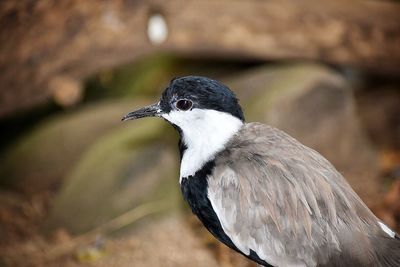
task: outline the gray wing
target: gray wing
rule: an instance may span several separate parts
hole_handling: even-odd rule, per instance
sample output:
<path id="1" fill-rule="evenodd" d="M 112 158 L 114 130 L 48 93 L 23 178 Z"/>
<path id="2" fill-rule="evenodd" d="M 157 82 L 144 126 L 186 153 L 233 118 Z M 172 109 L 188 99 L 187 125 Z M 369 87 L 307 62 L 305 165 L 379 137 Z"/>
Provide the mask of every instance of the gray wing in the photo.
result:
<path id="1" fill-rule="evenodd" d="M 368 235 L 379 230 L 378 221 L 354 192 L 345 180 L 326 159 L 313 150 L 302 145 L 294 139 L 277 129 L 258 123 L 245 124 L 247 125 L 230 142 L 227 149 L 217 156 L 215 170 L 208 178 L 209 189 L 208 196 L 225 232 L 239 249 L 247 255 L 252 249 L 262 259 L 274 266 L 311 266 L 322 265 L 332 259 L 347 255 L 349 263 L 360 263 L 367 266 L 375 260 Z"/>

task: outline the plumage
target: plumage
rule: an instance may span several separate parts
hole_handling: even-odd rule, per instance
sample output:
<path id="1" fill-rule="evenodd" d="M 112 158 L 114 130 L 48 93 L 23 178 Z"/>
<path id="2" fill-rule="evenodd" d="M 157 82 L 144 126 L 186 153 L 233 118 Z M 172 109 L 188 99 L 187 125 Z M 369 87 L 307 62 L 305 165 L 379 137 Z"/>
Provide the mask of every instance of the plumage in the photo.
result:
<path id="1" fill-rule="evenodd" d="M 208 178 L 208 196 L 225 232 L 239 249 L 247 255 L 251 248 L 259 257 L 276 266 L 312 266 L 328 264 L 330 259 L 348 254 L 352 262 L 358 266 L 376 266 L 377 257 L 375 245 L 372 236 L 384 236 L 378 220 L 354 192 L 339 172 L 324 158 L 315 151 L 303 145 L 280 130 L 258 123 L 250 123 L 244 125 L 227 144 L 224 150 L 215 157 L 215 168 Z M 388 238 L 384 238 L 385 242 L 400 243 Z"/>
<path id="2" fill-rule="evenodd" d="M 245 123 L 243 114 L 235 96 L 227 87 L 213 80 L 203 77 L 190 76 L 174 79 L 164 92 L 159 103 L 132 112 L 125 116 L 124 120 L 152 116 L 162 117 L 176 128 L 180 135 L 179 149 L 181 154 L 180 183 L 183 197 L 207 229 L 219 240 L 231 248 L 263 266 L 322 266 L 326 267 L 345 266 L 400 266 L 400 237 L 377 218 L 365 205 L 340 173 L 319 153 L 307 147 L 280 130 L 260 123 Z"/>

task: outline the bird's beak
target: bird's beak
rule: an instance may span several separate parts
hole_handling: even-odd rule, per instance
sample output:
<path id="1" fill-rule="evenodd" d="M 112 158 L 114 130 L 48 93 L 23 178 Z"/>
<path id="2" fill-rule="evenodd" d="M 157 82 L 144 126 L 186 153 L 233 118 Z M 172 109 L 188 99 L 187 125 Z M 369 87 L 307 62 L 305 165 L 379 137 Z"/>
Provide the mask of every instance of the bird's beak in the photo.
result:
<path id="1" fill-rule="evenodd" d="M 135 111 L 130 112 L 123 117 L 122 118 L 121 120 L 124 121 L 129 120 L 133 120 L 145 117 L 152 117 L 157 116 L 157 117 L 161 116 L 162 112 L 159 103 L 157 103 L 142 108 Z"/>

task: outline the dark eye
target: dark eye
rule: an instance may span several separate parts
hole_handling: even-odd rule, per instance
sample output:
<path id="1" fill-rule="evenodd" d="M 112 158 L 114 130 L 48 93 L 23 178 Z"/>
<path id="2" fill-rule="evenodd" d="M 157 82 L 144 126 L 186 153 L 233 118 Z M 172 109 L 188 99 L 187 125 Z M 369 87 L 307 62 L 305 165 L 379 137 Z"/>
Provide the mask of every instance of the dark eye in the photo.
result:
<path id="1" fill-rule="evenodd" d="M 192 102 L 189 100 L 180 100 L 176 102 L 176 107 L 181 110 L 185 111 L 190 109 L 192 106 Z"/>

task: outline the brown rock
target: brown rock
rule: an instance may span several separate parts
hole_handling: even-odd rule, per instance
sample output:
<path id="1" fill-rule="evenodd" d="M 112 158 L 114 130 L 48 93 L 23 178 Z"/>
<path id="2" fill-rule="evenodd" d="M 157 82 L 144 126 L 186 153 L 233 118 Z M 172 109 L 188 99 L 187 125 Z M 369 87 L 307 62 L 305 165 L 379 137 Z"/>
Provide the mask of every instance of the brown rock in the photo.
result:
<path id="1" fill-rule="evenodd" d="M 365 90 L 357 94 L 357 100 L 359 107 L 359 111 L 360 117 L 372 141 L 380 147 L 387 149 L 395 149 L 400 150 L 400 86 L 390 85 L 388 86 L 381 86 L 372 90 Z"/>
<path id="2" fill-rule="evenodd" d="M 257 0 L 239 1 L 224 0 L 214 1 L 155 0 L 115 1 L 102 1 L 55 0 L 51 1 L 1 1 L 0 10 L 0 39 L 2 44 L 0 48 L 0 82 L 2 86 L 0 93 L 0 117 L 9 115 L 18 110 L 26 109 L 47 100 L 52 93 L 48 85 L 54 76 L 65 75 L 79 81 L 100 70 L 135 60 L 147 54 L 158 51 L 173 52 L 199 57 L 210 57 L 267 60 L 283 60 L 301 58 L 316 60 L 342 65 L 351 65 L 377 72 L 398 74 L 400 54 L 398 47 L 400 36 L 398 15 L 400 8 L 396 1 L 354 1 L 350 4 L 346 1 L 330 1 L 320 5 L 319 1 L 261 1 Z M 163 43 L 153 44 L 147 35 L 149 19 L 154 13 L 159 14 L 166 22 L 168 34 Z"/>

